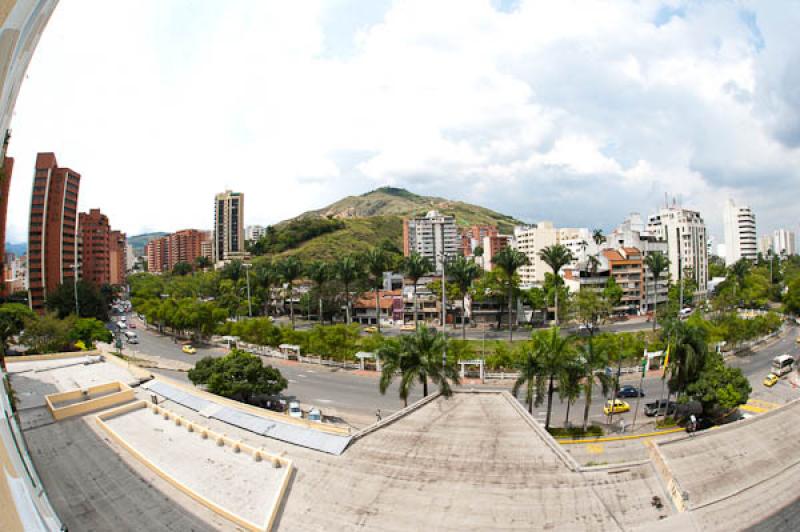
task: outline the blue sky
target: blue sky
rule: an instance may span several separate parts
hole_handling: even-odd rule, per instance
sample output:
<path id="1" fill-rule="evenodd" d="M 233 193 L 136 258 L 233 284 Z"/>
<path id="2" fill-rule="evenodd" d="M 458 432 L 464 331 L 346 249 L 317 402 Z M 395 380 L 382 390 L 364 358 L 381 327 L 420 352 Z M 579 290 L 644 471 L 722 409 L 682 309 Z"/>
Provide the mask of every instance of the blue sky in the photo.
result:
<path id="1" fill-rule="evenodd" d="M 18 101 L 10 151 L 17 158 L 9 217 L 9 240 L 24 240 L 35 152 L 55 150 L 60 164 L 82 172 L 81 209 L 98 207 L 108 213 L 113 225 L 129 233 L 211 226 L 213 193 L 230 188 L 246 193 L 246 223 L 273 223 L 342 198 L 388 184 L 418 192 L 477 203 L 528 221 L 548 219 L 562 226 L 614 227 L 630 212 L 652 213 L 669 194 L 703 213 L 712 232 L 720 237 L 721 209 L 728 196 L 755 209 L 760 233 L 781 227 L 798 230 L 797 194 L 800 190 L 800 55 L 800 4 L 781 2 L 532 1 L 518 0 L 340 0 L 291 2 L 172 0 L 113 1 L 60 2 L 34 58 Z"/>

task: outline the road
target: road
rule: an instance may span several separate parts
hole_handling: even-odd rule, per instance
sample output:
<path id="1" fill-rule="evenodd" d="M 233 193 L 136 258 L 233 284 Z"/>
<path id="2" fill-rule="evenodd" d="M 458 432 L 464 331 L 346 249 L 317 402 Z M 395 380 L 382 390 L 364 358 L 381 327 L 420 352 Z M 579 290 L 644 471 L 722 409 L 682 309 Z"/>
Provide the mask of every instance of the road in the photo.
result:
<path id="1" fill-rule="evenodd" d="M 325 414 L 341 417 L 356 426 L 362 426 L 374 421 L 376 408 L 386 415 L 402 407 L 396 384 L 383 395 L 379 394 L 377 374 L 366 375 L 350 371 L 275 359 L 265 359 L 265 363 L 278 367 L 289 383 L 285 395 L 298 398 L 304 406 L 318 406 Z M 771 390 L 764 387 L 760 382 L 769 371 L 772 358 L 780 354 L 797 352 L 795 341 L 799 329 L 791 326 L 786 335 L 779 340 L 748 356 L 738 357 L 729 362 L 731 366 L 741 368 L 751 383 L 756 398 L 781 403 L 797 395 L 785 379 Z M 146 330 L 137 321 L 140 344 L 125 346 L 125 353 L 133 355 L 139 352 L 192 364 L 204 356 L 222 356 L 227 352 L 221 348 L 199 347 L 196 355 L 187 355 L 180 350 L 180 344 L 174 343 L 171 337 Z M 637 416 L 637 425 L 653 419 L 643 416 L 644 403 L 662 397 L 663 382 L 658 374 L 651 372 L 643 382 L 645 396 L 640 402 L 640 412 Z M 604 400 L 599 386 L 595 386 L 589 420 L 601 423 L 607 420 L 602 410 Z M 561 425 L 566 415 L 567 404 L 559 400 L 556 393 L 552 413 L 553 425 Z M 571 408 L 570 420 L 577 424 L 583 417 L 584 399 L 580 398 Z M 163 370 L 154 371 L 182 380 L 189 381 L 185 373 Z M 421 398 L 421 386 L 418 382 L 410 396 L 409 403 Z M 624 419 L 628 427 L 633 422 L 633 412 L 615 416 L 615 420 Z M 623 376 L 623 383 L 639 385 L 639 375 Z M 544 421 L 545 407 L 534 407 L 534 416 Z M 497 389 L 510 389 L 512 382 L 499 384 Z M 628 399 L 632 408 L 636 405 L 636 399 Z"/>

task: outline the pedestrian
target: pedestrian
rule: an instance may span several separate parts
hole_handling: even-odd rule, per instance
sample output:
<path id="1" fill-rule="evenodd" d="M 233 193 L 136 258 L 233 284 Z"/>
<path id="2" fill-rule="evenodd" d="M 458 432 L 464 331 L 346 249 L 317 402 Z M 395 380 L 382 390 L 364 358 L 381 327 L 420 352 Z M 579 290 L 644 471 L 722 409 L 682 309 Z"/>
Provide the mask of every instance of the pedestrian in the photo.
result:
<path id="1" fill-rule="evenodd" d="M 382 419 L 381 413 L 380 409 L 377 409 L 376 411 L 376 415 L 377 421 L 375 422 L 380 422 Z"/>

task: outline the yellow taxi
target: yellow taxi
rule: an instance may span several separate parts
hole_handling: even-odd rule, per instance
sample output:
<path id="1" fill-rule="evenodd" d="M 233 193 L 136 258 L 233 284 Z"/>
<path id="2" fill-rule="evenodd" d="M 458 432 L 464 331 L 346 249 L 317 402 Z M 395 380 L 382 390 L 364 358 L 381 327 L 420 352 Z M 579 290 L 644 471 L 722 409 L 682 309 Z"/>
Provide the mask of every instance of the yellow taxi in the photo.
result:
<path id="1" fill-rule="evenodd" d="M 375 326 L 369 326 L 364 329 L 364 331 L 367 333 L 374 333 L 378 331 L 377 327 Z"/>
<path id="2" fill-rule="evenodd" d="M 182 348 L 182 352 L 186 353 L 187 354 L 195 354 L 196 350 L 193 346 L 189 345 L 184 345 Z"/>
<path id="3" fill-rule="evenodd" d="M 411 324 L 405 324 L 400 327 L 400 330 L 403 331 L 415 331 L 416 329 L 415 325 L 413 323 Z"/>
<path id="4" fill-rule="evenodd" d="M 617 399 L 607 401 L 603 409 L 604 414 L 606 415 L 622 413 L 630 411 L 630 405 L 625 401 Z"/>
<path id="5" fill-rule="evenodd" d="M 770 373 L 765 377 L 763 381 L 763 385 L 767 387 L 771 387 L 775 385 L 778 381 L 779 380 L 778 376 L 772 373 Z"/>

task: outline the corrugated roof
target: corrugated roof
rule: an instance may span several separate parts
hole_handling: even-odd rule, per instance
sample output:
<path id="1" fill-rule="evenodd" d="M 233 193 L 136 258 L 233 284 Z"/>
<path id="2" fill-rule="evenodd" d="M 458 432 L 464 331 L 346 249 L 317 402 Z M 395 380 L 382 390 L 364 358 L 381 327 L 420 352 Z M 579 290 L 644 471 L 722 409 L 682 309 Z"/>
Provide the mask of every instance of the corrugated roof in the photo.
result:
<path id="1" fill-rule="evenodd" d="M 166 383 L 156 380 L 152 380 L 141 386 L 158 394 L 169 400 L 199 412 L 210 413 L 209 417 L 244 429 L 264 436 L 335 455 L 339 455 L 344 451 L 351 440 L 351 436 L 342 436 L 328 433 L 301 426 L 269 419 L 245 412 L 232 407 L 223 406 L 181 390 Z"/>

